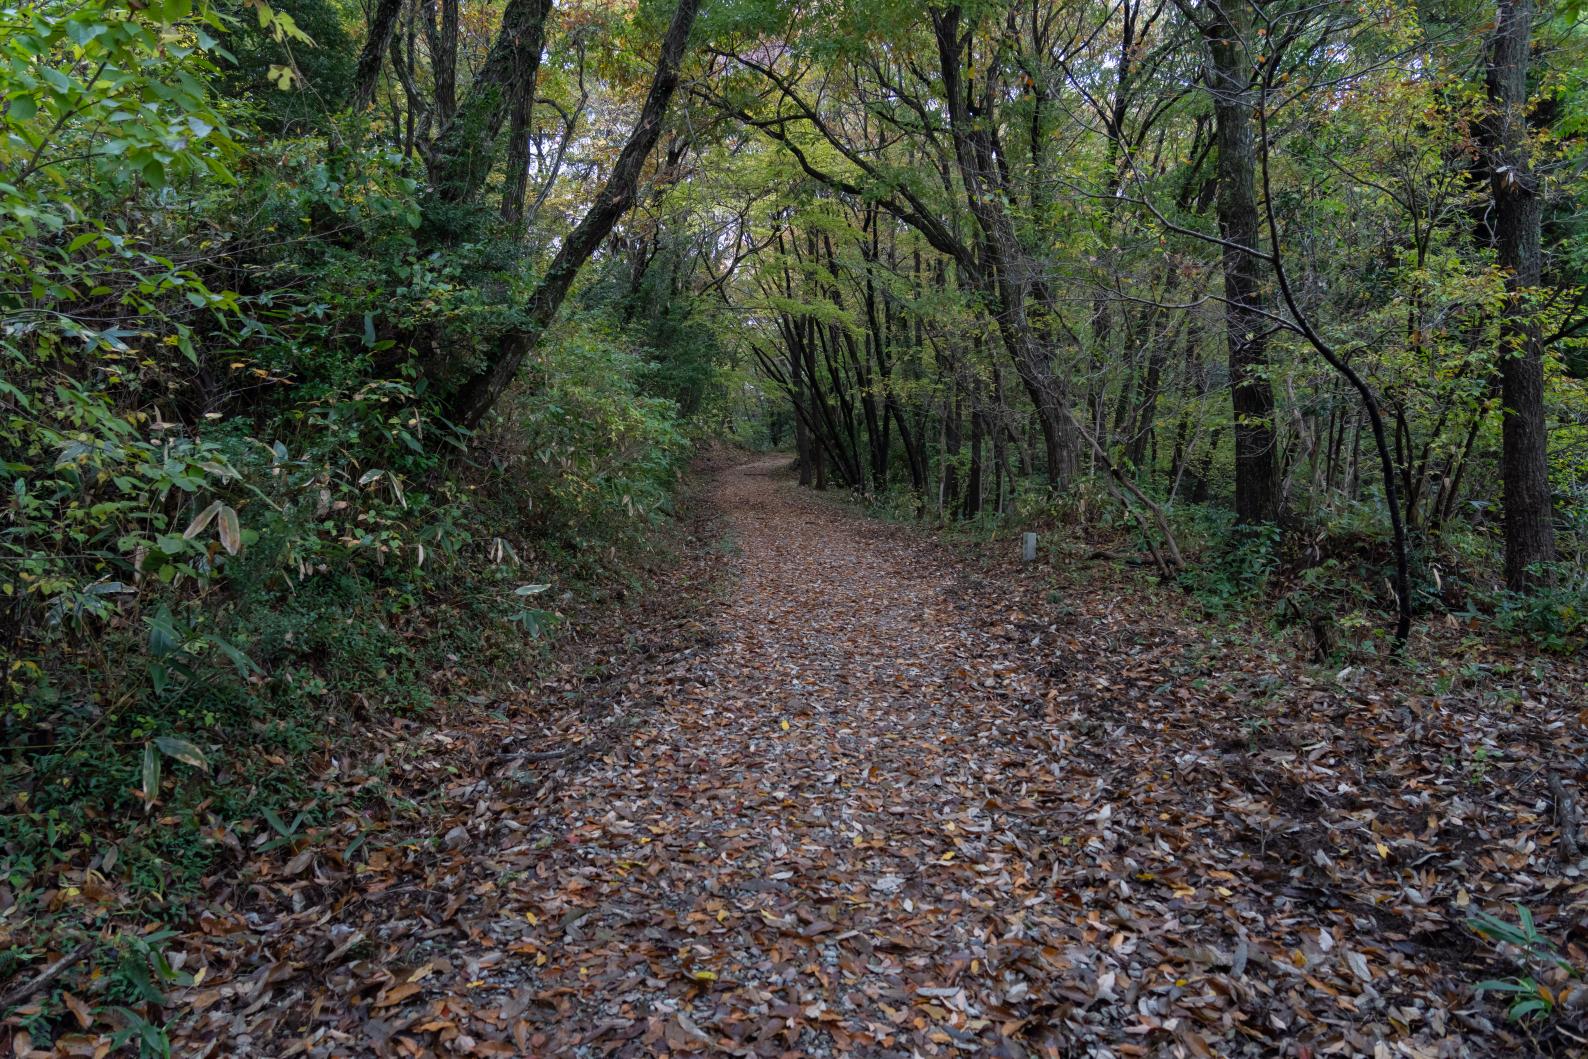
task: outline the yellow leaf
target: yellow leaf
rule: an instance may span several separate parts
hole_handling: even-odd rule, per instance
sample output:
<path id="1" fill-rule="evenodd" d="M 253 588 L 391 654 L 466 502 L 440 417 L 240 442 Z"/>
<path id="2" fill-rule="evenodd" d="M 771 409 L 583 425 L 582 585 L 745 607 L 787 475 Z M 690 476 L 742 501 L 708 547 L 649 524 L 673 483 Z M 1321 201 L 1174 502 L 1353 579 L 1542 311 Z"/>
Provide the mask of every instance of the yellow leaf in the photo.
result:
<path id="1" fill-rule="evenodd" d="M 690 972 L 690 977 L 696 981 L 705 982 L 712 982 L 717 980 L 718 976 L 715 972 L 707 970 L 694 970 Z"/>
<path id="2" fill-rule="evenodd" d="M 532 912 L 525 912 L 525 918 L 529 923 L 531 925 L 538 925 L 538 917 Z"/>
<path id="3" fill-rule="evenodd" d="M 1378 842 L 1376 845 L 1377 852 L 1381 859 L 1387 858 L 1390 849 L 1382 842 Z"/>
<path id="4" fill-rule="evenodd" d="M 780 723 L 781 729 L 785 731 L 790 730 L 790 725 L 787 719 L 783 719 Z"/>

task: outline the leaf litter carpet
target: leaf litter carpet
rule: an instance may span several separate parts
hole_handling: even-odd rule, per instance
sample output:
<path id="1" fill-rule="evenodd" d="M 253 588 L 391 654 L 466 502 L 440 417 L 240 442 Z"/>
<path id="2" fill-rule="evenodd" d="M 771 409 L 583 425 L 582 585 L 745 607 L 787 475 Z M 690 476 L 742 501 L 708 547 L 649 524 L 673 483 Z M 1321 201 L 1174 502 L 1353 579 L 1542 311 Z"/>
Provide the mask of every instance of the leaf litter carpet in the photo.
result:
<path id="1" fill-rule="evenodd" d="M 1501 1055 L 1569 1051 L 1571 1038 L 1535 1041 L 1472 998 L 1471 983 L 1495 971 L 1460 925 L 1468 903 L 1524 896 L 1558 925 L 1583 922 L 1581 880 L 1548 867 L 1547 820 L 1529 812 L 1456 805 L 1471 827 L 1495 826 L 1487 853 L 1438 833 L 1451 808 L 1437 776 L 1361 749 L 1392 737 L 1440 761 L 1461 738 L 1458 724 L 1395 710 L 1367 689 L 1352 702 L 1297 675 L 1253 674 L 1252 696 L 1283 683 L 1284 737 L 1256 742 L 1231 694 L 1205 689 L 1206 645 L 1171 619 L 1100 594 L 1057 607 L 1012 566 L 995 583 L 920 536 L 859 517 L 793 487 L 771 462 L 727 469 L 713 487 L 733 542 L 720 553 L 734 574 L 706 643 L 657 652 L 629 673 L 602 717 L 575 718 L 607 733 L 579 758 L 560 763 L 543 730 L 516 758 L 511 735 L 500 754 L 552 774 L 529 788 L 488 753 L 478 781 L 462 787 L 460 820 L 377 901 L 352 900 L 277 937 L 278 957 L 200 1000 L 185 1031 L 213 1054 L 919 1056 Z"/>

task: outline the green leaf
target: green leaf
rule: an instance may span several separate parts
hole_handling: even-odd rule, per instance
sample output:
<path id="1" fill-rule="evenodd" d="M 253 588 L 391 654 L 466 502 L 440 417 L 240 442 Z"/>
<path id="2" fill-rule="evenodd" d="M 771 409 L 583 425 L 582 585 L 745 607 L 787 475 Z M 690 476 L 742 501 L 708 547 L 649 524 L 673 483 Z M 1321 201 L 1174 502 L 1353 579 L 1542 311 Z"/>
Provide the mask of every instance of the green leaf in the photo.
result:
<path id="1" fill-rule="evenodd" d="M 160 760 L 153 742 L 145 742 L 142 766 L 142 789 L 144 797 L 144 813 L 150 812 L 157 798 L 160 779 Z"/>
<path id="2" fill-rule="evenodd" d="M 242 651 L 228 641 L 212 634 L 207 637 L 207 641 L 212 644 L 225 655 L 233 664 L 240 676 L 246 677 L 251 673 L 260 671 L 258 665 Z"/>
<path id="3" fill-rule="evenodd" d="M 73 83 L 67 75 L 51 67 L 44 67 L 40 72 L 40 76 L 53 88 L 63 94 L 70 92 L 73 87 Z"/>
<path id="4" fill-rule="evenodd" d="M 279 835 L 284 838 L 290 838 L 293 834 L 293 829 L 289 829 L 279 816 L 270 808 L 264 807 L 261 811 L 266 820 Z"/>
<path id="5" fill-rule="evenodd" d="M 176 652 L 181 646 L 181 639 L 174 627 L 174 621 L 169 605 L 162 604 L 153 616 L 148 619 L 150 630 L 148 645 L 149 652 L 156 658 L 165 658 Z"/>
<path id="6" fill-rule="evenodd" d="M 1515 1020 L 1519 1020 L 1531 1015 L 1550 1010 L 1550 1005 L 1544 999 L 1535 997 L 1531 999 L 1522 1000 L 1512 1005 L 1508 1011 L 1508 1018 Z"/>
<path id="7" fill-rule="evenodd" d="M 210 765 L 205 755 L 192 743 L 182 739 L 170 736 L 160 736 L 153 740 L 154 745 L 164 754 L 184 763 L 206 771 L 210 771 Z"/>
<path id="8" fill-rule="evenodd" d="M 221 544 L 228 554 L 235 555 L 240 551 L 243 545 L 238 516 L 234 509 L 228 505 L 223 505 L 220 510 L 218 527 Z"/>
<path id="9" fill-rule="evenodd" d="M 1489 979 L 1478 983 L 1475 988 L 1478 993 L 1490 992 L 1511 993 L 1531 993 L 1535 991 L 1535 987 L 1530 983 L 1519 980 L 1503 980 Z"/>
<path id="10" fill-rule="evenodd" d="M 224 506 L 219 500 L 213 502 L 196 516 L 182 534 L 183 538 L 191 540 L 204 530 L 209 524 L 221 511 Z"/>

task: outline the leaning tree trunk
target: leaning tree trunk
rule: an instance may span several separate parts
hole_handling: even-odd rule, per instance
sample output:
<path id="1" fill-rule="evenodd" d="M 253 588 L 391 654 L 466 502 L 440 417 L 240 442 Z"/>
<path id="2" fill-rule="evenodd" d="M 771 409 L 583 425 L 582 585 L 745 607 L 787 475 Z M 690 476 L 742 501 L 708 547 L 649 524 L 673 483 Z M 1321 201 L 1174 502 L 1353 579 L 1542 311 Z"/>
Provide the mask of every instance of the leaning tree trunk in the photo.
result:
<path id="1" fill-rule="evenodd" d="M 1488 58 L 1487 91 L 1490 111 L 1483 126 L 1494 211 L 1493 224 L 1498 262 L 1506 271 L 1510 305 L 1501 329 L 1500 370 L 1502 394 L 1502 473 L 1504 505 L 1505 576 L 1512 589 L 1527 589 L 1537 581 L 1536 564 L 1552 562 L 1556 557 L 1547 454 L 1547 438 L 1543 394 L 1543 343 L 1538 320 L 1528 303 L 1529 292 L 1539 285 L 1542 271 L 1541 204 L 1537 178 L 1531 167 L 1527 118 L 1529 52 L 1533 14 L 1532 0 L 1500 0 Z"/>
<path id="2" fill-rule="evenodd" d="M 555 317 L 580 269 L 634 201 L 644 163 L 660 137 L 667 108 L 680 80 L 680 68 L 701 0 L 679 0 L 664 39 L 651 86 L 639 117 L 608 178 L 580 223 L 569 233 L 528 301 L 525 324 L 504 339 L 487 365 L 459 389 L 451 402 L 452 420 L 470 429 L 477 426 L 508 386 L 525 357 L 536 348 Z M 515 4 L 541 3 L 549 8 L 549 0 L 514 0 Z"/>
<path id="3" fill-rule="evenodd" d="M 403 0 L 379 0 L 369 20 L 368 35 L 358 61 L 355 72 L 353 105 L 355 111 L 363 111 L 373 100 L 382 62 L 396 27 Z"/>

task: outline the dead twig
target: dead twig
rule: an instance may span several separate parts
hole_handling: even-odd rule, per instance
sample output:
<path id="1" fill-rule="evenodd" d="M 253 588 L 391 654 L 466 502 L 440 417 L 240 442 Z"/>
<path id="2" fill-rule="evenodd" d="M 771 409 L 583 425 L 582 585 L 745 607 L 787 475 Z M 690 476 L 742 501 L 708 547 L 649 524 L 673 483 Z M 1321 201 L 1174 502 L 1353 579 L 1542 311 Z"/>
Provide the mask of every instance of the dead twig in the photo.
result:
<path id="1" fill-rule="evenodd" d="M 45 967 L 34 977 L 17 985 L 0 997 L 0 1012 L 4 1012 L 21 1005 L 47 986 L 84 957 L 90 949 L 90 943 L 85 940 Z"/>
<path id="2" fill-rule="evenodd" d="M 1580 848 L 1578 842 L 1579 816 L 1574 798 L 1557 775 L 1550 774 L 1548 781 L 1554 805 L 1556 823 L 1560 834 L 1560 842 L 1565 859 L 1575 861 L 1580 855 Z"/>

